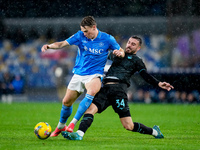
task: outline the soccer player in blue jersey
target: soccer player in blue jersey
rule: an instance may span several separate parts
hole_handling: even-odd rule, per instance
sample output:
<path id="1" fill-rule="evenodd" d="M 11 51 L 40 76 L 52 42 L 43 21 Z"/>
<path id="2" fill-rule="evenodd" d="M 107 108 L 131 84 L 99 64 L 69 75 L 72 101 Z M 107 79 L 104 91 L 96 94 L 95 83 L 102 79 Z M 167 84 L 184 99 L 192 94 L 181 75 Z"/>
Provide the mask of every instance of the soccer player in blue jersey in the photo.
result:
<path id="1" fill-rule="evenodd" d="M 72 112 L 72 106 L 75 101 L 84 91 L 86 88 L 86 95 L 80 103 L 77 111 L 74 117 L 69 126 L 68 131 L 73 130 L 74 126 L 84 113 L 90 105 L 96 93 L 100 90 L 101 86 L 101 81 L 100 79 L 103 74 L 105 65 L 107 59 L 108 51 L 113 49 L 113 54 L 119 57 L 124 57 L 125 54 L 123 49 L 119 45 L 114 38 L 114 37 L 106 33 L 102 32 L 97 28 L 97 24 L 95 20 L 92 16 L 87 16 L 82 19 L 80 25 L 81 31 L 79 31 L 67 39 L 63 41 L 50 44 L 45 44 L 41 49 L 42 53 L 50 49 L 59 49 L 70 45 L 74 45 L 78 46 L 78 53 L 76 59 L 75 65 L 73 69 L 74 74 L 67 88 L 66 93 L 63 99 L 62 110 L 61 108 L 60 118 L 59 122 L 55 130 L 51 135 L 51 137 L 57 136 L 63 131 L 67 130 L 66 122 L 68 118 Z"/>
<path id="2" fill-rule="evenodd" d="M 145 65 L 141 58 L 140 58 L 135 54 L 140 50 L 142 43 L 142 39 L 137 36 L 131 36 L 128 41 L 126 45 L 125 51 L 125 55 L 123 58 L 113 57 L 112 53 L 110 58 L 114 61 L 103 79 L 103 86 L 100 91 L 96 94 L 94 99 L 92 103 L 85 113 L 82 119 L 77 132 L 72 132 L 72 133 L 65 131 L 62 132 L 62 136 L 67 139 L 72 140 L 82 140 L 85 133 L 93 122 L 94 118 L 94 114 L 101 113 L 105 110 L 111 105 L 113 109 L 119 116 L 119 118 L 124 128 L 129 131 L 136 132 L 143 134 L 153 135 L 155 138 L 160 139 L 165 137 L 160 130 L 159 126 L 156 125 L 152 128 L 148 127 L 141 123 L 132 121 L 131 115 L 128 104 L 127 92 L 127 88 L 130 86 L 131 76 L 138 72 L 145 81 L 150 84 L 156 87 L 159 87 L 168 91 L 174 88 L 170 83 L 160 81 L 148 73 Z"/>

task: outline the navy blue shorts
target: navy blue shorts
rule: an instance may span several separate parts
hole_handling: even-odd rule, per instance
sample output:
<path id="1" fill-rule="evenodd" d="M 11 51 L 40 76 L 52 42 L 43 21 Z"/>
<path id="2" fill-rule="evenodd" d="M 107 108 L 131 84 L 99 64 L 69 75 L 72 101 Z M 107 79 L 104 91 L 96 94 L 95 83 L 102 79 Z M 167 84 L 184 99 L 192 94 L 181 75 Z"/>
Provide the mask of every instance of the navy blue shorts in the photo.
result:
<path id="1" fill-rule="evenodd" d="M 120 118 L 127 117 L 131 116 L 128 104 L 128 100 L 126 92 L 127 86 L 124 84 L 106 84 L 101 89 L 96 95 L 94 98 L 92 103 L 96 105 L 98 109 L 98 113 L 100 113 L 104 111 L 105 109 L 111 105 L 114 110 L 119 116 Z"/>

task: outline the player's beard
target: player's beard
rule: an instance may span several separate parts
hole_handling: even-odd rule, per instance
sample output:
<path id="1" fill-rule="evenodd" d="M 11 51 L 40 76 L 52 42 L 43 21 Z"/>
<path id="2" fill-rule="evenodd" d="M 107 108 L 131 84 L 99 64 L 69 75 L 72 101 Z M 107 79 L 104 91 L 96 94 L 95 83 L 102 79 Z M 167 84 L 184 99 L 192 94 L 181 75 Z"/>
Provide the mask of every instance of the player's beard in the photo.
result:
<path id="1" fill-rule="evenodd" d="M 134 50 L 128 47 L 127 46 L 125 50 L 127 50 L 124 52 L 131 54 L 133 54 L 137 51 L 135 50 Z"/>

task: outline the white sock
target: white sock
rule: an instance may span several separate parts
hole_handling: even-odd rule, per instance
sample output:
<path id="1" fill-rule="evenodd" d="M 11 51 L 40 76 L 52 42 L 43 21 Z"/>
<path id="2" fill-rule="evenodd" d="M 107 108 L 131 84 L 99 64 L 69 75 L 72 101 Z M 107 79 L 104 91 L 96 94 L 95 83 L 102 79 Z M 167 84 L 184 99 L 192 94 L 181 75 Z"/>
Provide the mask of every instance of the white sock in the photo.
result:
<path id="1" fill-rule="evenodd" d="M 158 133 L 154 128 L 152 134 L 153 136 L 157 136 L 158 134 Z"/>
<path id="2" fill-rule="evenodd" d="M 59 122 L 57 126 L 58 129 L 63 129 L 65 127 L 65 123 L 63 123 Z"/>
<path id="3" fill-rule="evenodd" d="M 77 119 L 76 119 L 74 117 L 70 123 L 74 123 L 75 126 L 78 121 Z"/>
<path id="4" fill-rule="evenodd" d="M 82 137 L 84 136 L 84 132 L 80 130 L 77 130 L 77 134 Z"/>

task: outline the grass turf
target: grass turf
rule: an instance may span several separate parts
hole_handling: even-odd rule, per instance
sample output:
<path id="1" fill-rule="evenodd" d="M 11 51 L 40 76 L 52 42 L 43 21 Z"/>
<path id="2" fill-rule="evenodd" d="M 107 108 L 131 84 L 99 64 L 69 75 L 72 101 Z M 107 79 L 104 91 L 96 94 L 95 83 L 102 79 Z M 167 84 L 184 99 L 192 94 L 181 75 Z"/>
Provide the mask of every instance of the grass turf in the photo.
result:
<path id="1" fill-rule="evenodd" d="M 161 130 L 165 137 L 164 139 L 156 139 L 152 136 L 148 135 L 144 135 L 127 131 L 122 127 L 118 117 L 110 107 L 100 115 L 96 114 L 92 125 L 86 133 L 84 137 L 83 141 L 71 141 L 64 139 L 61 135 L 43 140 L 37 139 L 34 134 L 33 127 L 39 122 L 44 121 L 49 123 L 53 131 L 57 125 L 60 115 L 61 103 L 22 103 L 4 104 L 0 103 L 0 149 L 5 150 L 34 150 L 38 149 L 47 150 L 58 150 L 65 149 L 76 150 L 89 149 L 101 150 L 120 149 L 127 150 L 131 149 L 158 150 L 181 149 L 196 150 L 200 149 L 200 105 L 185 105 L 153 104 L 148 105 L 146 104 L 129 104 L 133 120 L 142 123 L 147 126 L 153 127 L 154 124 L 159 125 Z M 74 104 L 73 112 L 68 121 L 69 124 L 79 104 Z M 79 122 L 75 128 L 75 132 L 78 129 Z"/>

